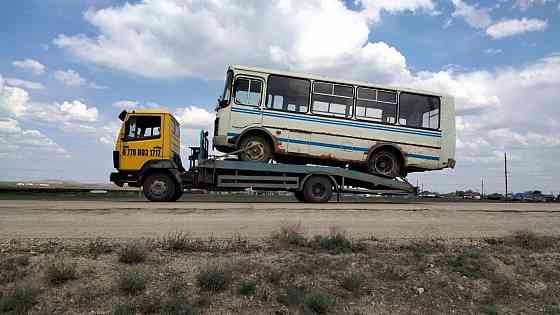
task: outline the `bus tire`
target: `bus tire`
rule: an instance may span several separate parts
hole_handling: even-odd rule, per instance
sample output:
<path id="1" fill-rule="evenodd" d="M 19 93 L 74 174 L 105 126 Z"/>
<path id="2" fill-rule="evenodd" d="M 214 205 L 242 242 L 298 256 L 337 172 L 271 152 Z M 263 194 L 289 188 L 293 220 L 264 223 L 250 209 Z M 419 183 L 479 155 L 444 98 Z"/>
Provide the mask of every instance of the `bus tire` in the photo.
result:
<path id="1" fill-rule="evenodd" d="M 320 203 L 328 202 L 332 196 L 333 192 L 332 186 L 332 182 L 326 177 L 322 176 L 310 176 L 306 181 L 303 188 L 303 195 L 305 202 Z"/>
<path id="2" fill-rule="evenodd" d="M 305 198 L 303 194 L 303 191 L 294 191 L 294 197 L 300 202 L 305 202 Z"/>
<path id="3" fill-rule="evenodd" d="M 159 172 L 148 175 L 144 181 L 142 186 L 143 192 L 146 198 L 151 201 L 156 202 L 162 202 L 173 201 L 173 199 L 177 194 L 177 186 L 174 180 L 170 174 L 169 174 Z"/>
<path id="4" fill-rule="evenodd" d="M 239 143 L 239 149 L 243 149 L 248 147 L 252 147 L 250 149 L 239 152 L 238 155 L 239 160 L 246 161 L 268 162 L 272 159 L 273 151 L 272 144 L 264 136 L 260 135 L 247 135 L 242 138 Z"/>
<path id="5" fill-rule="evenodd" d="M 391 178 L 395 178 L 401 174 L 401 162 L 395 152 L 388 150 L 383 149 L 373 153 L 370 157 L 368 161 L 368 172 L 375 175 L 379 175 Z"/>

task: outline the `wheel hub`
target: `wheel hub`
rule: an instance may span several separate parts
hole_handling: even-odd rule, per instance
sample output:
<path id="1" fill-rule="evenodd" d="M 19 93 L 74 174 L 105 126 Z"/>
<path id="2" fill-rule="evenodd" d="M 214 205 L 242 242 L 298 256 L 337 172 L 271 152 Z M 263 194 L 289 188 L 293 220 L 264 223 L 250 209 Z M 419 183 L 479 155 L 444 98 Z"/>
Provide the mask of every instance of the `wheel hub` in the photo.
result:
<path id="1" fill-rule="evenodd" d="M 250 160 L 258 161 L 264 159 L 265 155 L 264 145 L 261 143 L 256 141 L 252 141 L 248 143 L 246 148 L 247 148 L 246 152 L 247 156 Z"/>
<path id="2" fill-rule="evenodd" d="M 392 158 L 389 156 L 384 154 L 379 156 L 375 159 L 374 164 L 375 169 L 378 174 L 387 175 L 391 175 L 393 172 L 394 166 L 394 162 Z"/>
<path id="3" fill-rule="evenodd" d="M 326 190 L 324 186 L 320 184 L 315 184 L 314 186 L 313 184 L 312 191 L 313 195 L 320 197 L 321 196 L 325 193 L 325 189 Z"/>
<path id="4" fill-rule="evenodd" d="M 151 184 L 150 189 L 153 194 L 156 195 L 160 196 L 165 194 L 166 193 L 168 189 L 167 185 L 164 181 L 158 180 L 156 180 Z"/>

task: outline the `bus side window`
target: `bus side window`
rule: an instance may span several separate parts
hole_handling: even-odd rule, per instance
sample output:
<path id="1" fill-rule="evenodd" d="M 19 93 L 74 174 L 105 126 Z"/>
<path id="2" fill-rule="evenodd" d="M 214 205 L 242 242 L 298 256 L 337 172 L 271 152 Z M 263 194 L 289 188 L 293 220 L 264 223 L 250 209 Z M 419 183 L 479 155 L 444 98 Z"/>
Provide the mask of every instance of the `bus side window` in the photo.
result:
<path id="1" fill-rule="evenodd" d="M 359 119 L 364 119 L 388 123 L 395 123 L 397 109 L 396 92 L 392 91 L 386 91 L 368 88 L 360 87 L 359 86 L 356 105 L 356 117 Z"/>
<path id="2" fill-rule="evenodd" d="M 439 129 L 439 123 L 440 101 L 439 97 L 416 94 L 402 92 L 400 95 L 399 102 L 400 106 L 399 113 L 399 123 L 411 127 L 416 127 L 432 129 Z"/>
<path id="3" fill-rule="evenodd" d="M 262 89 L 262 85 L 261 81 L 257 80 L 250 79 L 244 78 L 238 78 L 235 82 L 234 88 L 235 102 L 243 105 L 258 106 L 260 105 Z"/>
<path id="4" fill-rule="evenodd" d="M 298 112 L 303 113 L 307 112 L 309 103 L 309 96 L 310 84 L 309 80 L 287 77 L 276 75 L 270 75 L 268 79 L 267 108 L 293 112 Z"/>
<path id="5" fill-rule="evenodd" d="M 335 116 L 340 116 L 348 118 L 352 117 L 353 113 L 353 87 L 351 86 L 341 85 L 324 82 L 314 82 L 314 87 L 312 105 L 312 112 L 324 115 Z"/>

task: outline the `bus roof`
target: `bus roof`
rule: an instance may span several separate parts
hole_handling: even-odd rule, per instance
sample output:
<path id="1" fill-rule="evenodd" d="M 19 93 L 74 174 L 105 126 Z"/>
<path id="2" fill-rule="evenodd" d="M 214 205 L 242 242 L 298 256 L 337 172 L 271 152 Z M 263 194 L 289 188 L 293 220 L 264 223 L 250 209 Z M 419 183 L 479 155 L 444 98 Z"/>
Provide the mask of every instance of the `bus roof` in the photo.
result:
<path id="1" fill-rule="evenodd" d="M 273 74 L 310 79 L 319 81 L 323 81 L 353 85 L 357 85 L 362 86 L 379 88 L 380 89 L 395 90 L 414 93 L 423 94 L 446 97 L 450 97 L 451 95 L 430 91 L 407 88 L 403 88 L 399 87 L 376 84 L 364 81 L 346 80 L 323 76 L 306 74 L 294 72 L 285 71 L 262 68 L 252 67 L 240 65 L 230 65 L 229 69 L 255 72 Z"/>

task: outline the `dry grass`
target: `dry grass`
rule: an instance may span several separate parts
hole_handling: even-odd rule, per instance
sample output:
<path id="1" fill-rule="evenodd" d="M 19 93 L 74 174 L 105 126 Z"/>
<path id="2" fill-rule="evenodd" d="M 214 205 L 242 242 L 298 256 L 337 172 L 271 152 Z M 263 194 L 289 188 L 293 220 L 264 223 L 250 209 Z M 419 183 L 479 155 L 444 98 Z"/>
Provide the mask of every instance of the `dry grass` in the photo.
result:
<path id="1" fill-rule="evenodd" d="M 146 288 L 147 282 L 146 276 L 142 269 L 136 268 L 131 268 L 120 271 L 119 273 L 116 284 L 119 291 L 126 295 L 136 295 L 141 292 Z"/>
<path id="2" fill-rule="evenodd" d="M 0 297 L 0 313 L 5 314 L 13 313 L 16 314 L 25 314 L 30 309 L 37 303 L 37 298 L 40 293 L 39 289 L 35 287 L 28 284 L 18 284 L 13 288 Z"/>
<path id="3" fill-rule="evenodd" d="M 60 241 L 48 243 L 49 251 L 58 254 L 55 260 L 51 254 L 29 257 L 25 251 L 38 246 L 0 248 L 3 278 L 9 268 L 11 280 L 0 283 L 0 313 L 65 314 L 197 314 L 204 313 L 307 314 L 368 314 L 377 312 L 394 314 L 423 313 L 512 314 L 558 314 L 560 297 L 558 282 L 560 278 L 560 249 L 549 241 L 558 239 L 532 234 L 518 233 L 490 242 L 445 243 L 440 240 L 386 242 L 381 240 L 359 243 L 342 231 L 336 231 L 308 240 L 299 228 L 282 228 L 270 242 L 251 243 L 241 239 L 232 239 L 217 251 L 216 241 L 199 242 L 192 251 L 192 239 L 186 234 L 167 235 L 150 250 L 143 243 L 131 242 L 120 244 L 113 240 L 83 242 L 83 248 L 70 251 L 64 250 L 78 246 Z M 117 250 L 106 251 L 102 248 L 109 245 Z M 42 287 L 38 289 L 25 283 L 34 283 Z"/>
<path id="4" fill-rule="evenodd" d="M 307 246 L 307 240 L 304 233 L 303 234 L 303 229 L 301 223 L 296 224 L 285 224 L 281 226 L 279 230 L 272 233 L 271 238 L 274 241 L 279 245 L 284 246 Z"/>
<path id="5" fill-rule="evenodd" d="M 66 259 L 54 258 L 47 262 L 45 270 L 45 279 L 48 284 L 53 285 L 60 285 L 68 281 L 72 280 L 77 279 L 77 270 L 76 263 L 70 261 Z"/>
<path id="6" fill-rule="evenodd" d="M 131 242 L 123 245 L 120 249 L 118 253 L 119 262 L 127 264 L 136 264 L 144 262 L 147 258 L 148 254 L 148 250 L 145 243 L 140 242 L 136 240 L 135 242 Z"/>
<path id="7" fill-rule="evenodd" d="M 215 292 L 222 291 L 228 288 L 231 283 L 232 279 L 232 273 L 230 269 L 222 265 L 218 264 L 216 265 L 210 266 L 206 269 L 200 272 L 196 277 L 198 285 L 202 290 Z"/>

